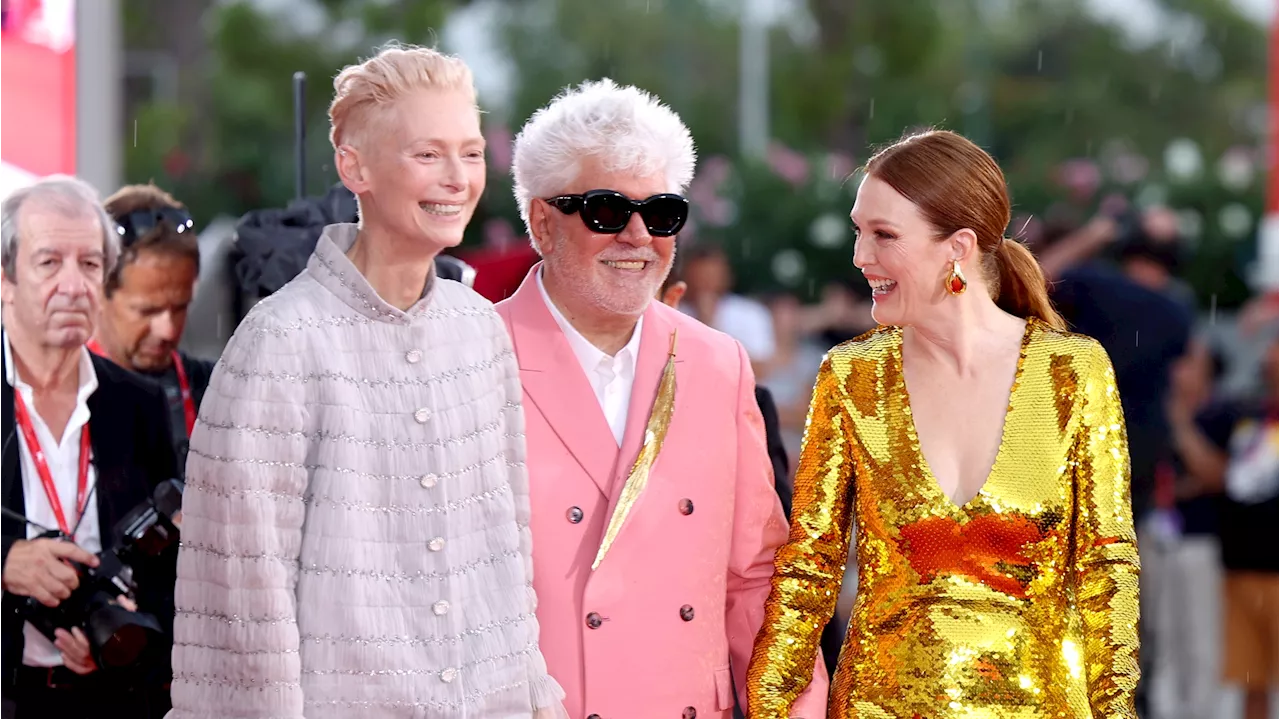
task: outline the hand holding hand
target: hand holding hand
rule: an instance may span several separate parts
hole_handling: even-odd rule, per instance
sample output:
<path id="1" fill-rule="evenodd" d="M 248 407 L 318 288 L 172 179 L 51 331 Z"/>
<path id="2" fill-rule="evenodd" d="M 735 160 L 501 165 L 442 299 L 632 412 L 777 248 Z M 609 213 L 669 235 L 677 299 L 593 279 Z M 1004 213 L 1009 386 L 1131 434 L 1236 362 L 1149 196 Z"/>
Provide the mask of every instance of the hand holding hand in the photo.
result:
<path id="1" fill-rule="evenodd" d="M 55 607 L 78 587 L 78 574 L 67 562 L 76 562 L 95 568 L 98 564 L 98 559 L 87 551 L 68 541 L 41 538 L 14 542 L 5 560 L 2 579 L 4 591 L 21 596 L 32 597 L 46 606 Z"/>

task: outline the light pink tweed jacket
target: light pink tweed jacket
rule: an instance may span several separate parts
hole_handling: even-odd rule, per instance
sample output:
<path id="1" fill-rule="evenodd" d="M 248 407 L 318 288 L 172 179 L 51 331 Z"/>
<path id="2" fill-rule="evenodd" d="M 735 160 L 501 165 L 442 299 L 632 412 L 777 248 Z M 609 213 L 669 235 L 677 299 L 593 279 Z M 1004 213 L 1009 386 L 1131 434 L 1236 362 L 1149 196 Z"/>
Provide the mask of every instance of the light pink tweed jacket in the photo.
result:
<path id="1" fill-rule="evenodd" d="M 518 369 L 504 325 L 488 302 L 459 283 L 433 279 L 423 300 L 403 313 L 379 299 L 344 254 L 354 240 L 354 225 L 328 227 L 304 273 L 253 309 L 228 345 L 215 371 L 192 438 L 184 503 L 183 544 L 179 558 L 172 719 L 247 717 L 513 717 L 529 717 L 535 707 L 557 706 L 564 693 L 547 672 L 539 647 L 531 571 L 528 492 Z"/>

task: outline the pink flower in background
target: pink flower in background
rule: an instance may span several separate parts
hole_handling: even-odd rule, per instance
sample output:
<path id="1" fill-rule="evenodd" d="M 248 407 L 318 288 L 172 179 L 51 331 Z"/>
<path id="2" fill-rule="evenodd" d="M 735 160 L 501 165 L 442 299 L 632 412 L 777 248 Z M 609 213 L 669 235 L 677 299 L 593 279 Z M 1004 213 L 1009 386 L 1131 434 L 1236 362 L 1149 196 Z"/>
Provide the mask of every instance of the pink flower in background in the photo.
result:
<path id="1" fill-rule="evenodd" d="M 489 168 L 494 171 L 504 174 L 510 171 L 512 160 L 513 137 L 508 127 L 502 124 L 495 123 L 488 126 L 484 131 Z"/>
<path id="2" fill-rule="evenodd" d="M 770 143 L 766 159 L 768 164 L 775 174 L 797 187 L 801 186 L 807 181 L 810 169 L 808 160 L 803 155 L 780 143 L 775 141 Z"/>
<path id="3" fill-rule="evenodd" d="M 732 163 L 726 156 L 718 155 L 709 158 L 702 163 L 701 169 L 690 185 L 687 194 L 694 211 L 693 215 L 709 226 L 718 227 L 731 223 L 736 215 L 736 208 L 733 202 L 721 196 L 720 191 L 732 174 Z M 684 233 L 692 234 L 687 227 Z"/>
<path id="4" fill-rule="evenodd" d="M 1097 191 L 1101 183 L 1101 172 L 1095 162 L 1089 159 L 1079 158 L 1065 161 L 1057 169 L 1057 180 L 1071 195 L 1075 200 L 1082 200 L 1093 196 Z"/>
<path id="5" fill-rule="evenodd" d="M 847 154 L 841 153 L 828 153 L 825 158 L 826 170 L 826 175 L 827 179 L 834 180 L 838 182 L 842 182 L 853 173 L 856 168 L 855 160 Z"/>

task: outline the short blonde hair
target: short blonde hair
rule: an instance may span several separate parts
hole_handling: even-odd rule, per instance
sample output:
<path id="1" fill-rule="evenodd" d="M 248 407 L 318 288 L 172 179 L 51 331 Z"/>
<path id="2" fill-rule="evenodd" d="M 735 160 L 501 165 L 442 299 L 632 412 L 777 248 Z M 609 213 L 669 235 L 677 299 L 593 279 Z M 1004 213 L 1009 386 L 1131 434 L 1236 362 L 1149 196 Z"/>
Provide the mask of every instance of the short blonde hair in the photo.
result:
<path id="1" fill-rule="evenodd" d="M 389 104 L 415 89 L 442 89 L 463 91 L 475 102 L 476 96 L 471 69 L 459 58 L 428 48 L 391 42 L 381 48 L 376 55 L 360 63 L 345 67 L 334 79 L 334 96 L 329 109 L 331 142 L 336 151 L 343 144 L 356 145 L 361 139 L 362 132 L 370 121 L 371 111 Z"/>

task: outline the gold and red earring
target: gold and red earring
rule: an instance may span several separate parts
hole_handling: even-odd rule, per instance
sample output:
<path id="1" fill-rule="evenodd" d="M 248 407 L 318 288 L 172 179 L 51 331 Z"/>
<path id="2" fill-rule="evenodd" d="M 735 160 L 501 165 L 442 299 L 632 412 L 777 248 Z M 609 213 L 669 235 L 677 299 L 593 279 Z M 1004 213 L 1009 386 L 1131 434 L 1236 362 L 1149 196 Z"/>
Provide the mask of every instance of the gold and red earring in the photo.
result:
<path id="1" fill-rule="evenodd" d="M 945 281 L 945 286 L 948 292 L 953 295 L 958 295 L 963 294 L 966 290 L 968 285 L 967 280 L 962 273 L 958 260 L 953 260 L 951 269 Z"/>

